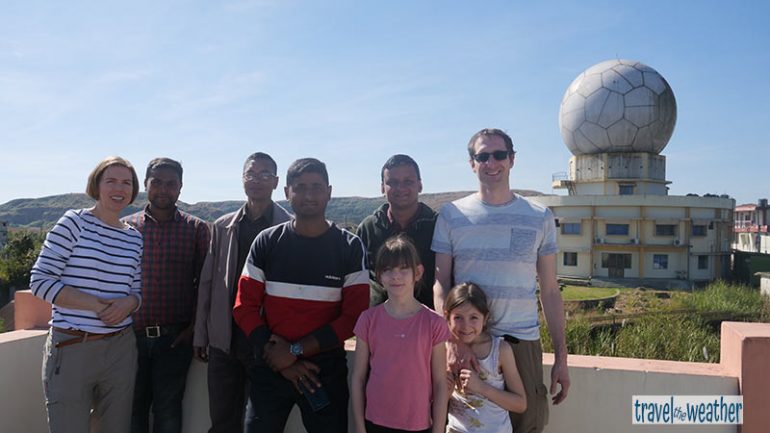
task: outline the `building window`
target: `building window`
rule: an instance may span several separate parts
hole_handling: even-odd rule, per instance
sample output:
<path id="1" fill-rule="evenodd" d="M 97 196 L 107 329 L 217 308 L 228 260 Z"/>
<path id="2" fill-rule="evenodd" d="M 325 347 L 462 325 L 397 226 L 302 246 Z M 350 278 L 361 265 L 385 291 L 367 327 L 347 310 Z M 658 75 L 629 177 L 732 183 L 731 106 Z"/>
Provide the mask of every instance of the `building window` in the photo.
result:
<path id="1" fill-rule="evenodd" d="M 575 252 L 564 252 L 563 255 L 563 265 L 566 266 L 577 266 L 577 253 Z"/>
<path id="2" fill-rule="evenodd" d="M 655 232 L 656 236 L 675 236 L 675 231 L 676 225 L 672 224 L 655 224 Z"/>
<path id="3" fill-rule="evenodd" d="M 581 233 L 581 223 L 562 223 L 561 226 L 561 234 L 566 235 L 580 235 Z"/>
<path id="4" fill-rule="evenodd" d="M 692 236 L 706 236 L 707 232 L 707 226 L 705 225 L 693 225 L 692 228 Z"/>
<path id="5" fill-rule="evenodd" d="M 654 254 L 653 257 L 653 269 L 668 269 L 668 255 L 666 254 Z"/>
<path id="6" fill-rule="evenodd" d="M 619 267 L 626 269 L 631 269 L 632 258 L 631 254 L 611 253 L 602 253 L 601 259 L 602 263 L 602 268 Z"/>
<path id="7" fill-rule="evenodd" d="M 708 261 L 709 256 L 705 255 L 698 255 L 698 269 L 708 269 L 709 267 L 709 259 Z"/>
<path id="8" fill-rule="evenodd" d="M 629 224 L 606 224 L 606 235 L 629 235 Z"/>
<path id="9" fill-rule="evenodd" d="M 635 185 L 631 184 L 620 184 L 619 187 L 619 195 L 633 195 L 634 193 L 634 189 Z"/>

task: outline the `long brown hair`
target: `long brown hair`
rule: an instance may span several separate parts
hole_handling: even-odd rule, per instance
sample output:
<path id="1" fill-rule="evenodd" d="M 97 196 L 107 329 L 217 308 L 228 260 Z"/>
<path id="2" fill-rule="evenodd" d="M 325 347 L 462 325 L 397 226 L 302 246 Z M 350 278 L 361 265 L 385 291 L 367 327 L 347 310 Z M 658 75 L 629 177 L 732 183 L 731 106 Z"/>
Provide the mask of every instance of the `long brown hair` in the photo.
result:
<path id="1" fill-rule="evenodd" d="M 487 327 L 487 321 L 489 317 L 489 308 L 486 295 L 482 289 L 474 283 L 466 282 L 454 286 L 447 294 L 444 305 L 444 316 L 448 321 L 452 311 L 464 304 L 468 303 L 485 316 L 484 331 Z"/>

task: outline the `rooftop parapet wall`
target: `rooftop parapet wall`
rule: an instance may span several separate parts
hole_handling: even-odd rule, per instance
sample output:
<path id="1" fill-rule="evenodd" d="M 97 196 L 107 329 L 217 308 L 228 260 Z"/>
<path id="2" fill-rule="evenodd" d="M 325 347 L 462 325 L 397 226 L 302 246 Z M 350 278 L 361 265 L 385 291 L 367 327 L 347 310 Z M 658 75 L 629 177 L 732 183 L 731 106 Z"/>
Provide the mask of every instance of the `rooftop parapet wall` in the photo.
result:
<path id="1" fill-rule="evenodd" d="M 31 290 L 21 290 L 14 293 L 14 329 L 19 330 L 44 329 L 48 329 L 48 323 L 51 318 L 51 304 L 33 295 Z"/>
<path id="2" fill-rule="evenodd" d="M 569 355 L 569 365 L 572 384 L 568 398 L 563 404 L 551 408 L 549 424 L 545 431 L 549 433 L 567 431 L 579 433 L 608 432 L 737 432 L 733 425 L 716 426 L 654 426 L 632 425 L 632 395 L 735 395 L 742 391 L 746 408 L 743 433 L 765 432 L 770 424 L 770 402 L 766 391 L 770 386 L 766 360 L 770 358 L 770 324 L 724 322 L 722 326 L 721 364 L 712 364 Z M 40 378 L 45 331 L 18 330 L 0 335 L 0 387 L 8 397 L 0 408 L 0 431 L 10 433 L 42 433 L 46 431 L 44 403 Z M 183 432 L 188 433 L 204 433 L 209 428 L 206 365 L 194 360 L 189 373 L 184 405 L 185 411 Z M 286 432 L 297 433 L 304 432 L 296 411 L 290 419 Z M 550 368 L 553 363 L 552 355 L 544 354 L 544 381 L 550 385 Z M 21 308 L 30 303 L 21 302 L 16 305 Z M 352 352 L 348 353 L 349 366 L 352 361 Z M 348 344 L 345 349 L 351 350 L 354 345 Z"/>
<path id="3" fill-rule="evenodd" d="M 723 322 L 721 328 L 721 343 L 720 354 L 721 364 L 730 375 L 738 376 L 740 391 L 744 397 L 745 413 L 745 420 L 741 433 L 754 433 L 767 432 L 770 428 L 770 377 L 768 363 L 770 359 L 770 324 L 760 323 Z"/>

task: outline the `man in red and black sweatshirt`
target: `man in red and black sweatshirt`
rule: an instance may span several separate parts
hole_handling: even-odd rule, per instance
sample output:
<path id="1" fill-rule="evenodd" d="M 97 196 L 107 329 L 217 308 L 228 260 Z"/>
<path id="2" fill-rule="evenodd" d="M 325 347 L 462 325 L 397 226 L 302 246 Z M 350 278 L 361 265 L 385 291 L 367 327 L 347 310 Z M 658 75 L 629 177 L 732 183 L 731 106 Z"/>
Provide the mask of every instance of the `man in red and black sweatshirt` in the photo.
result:
<path id="1" fill-rule="evenodd" d="M 239 282 L 233 317 L 252 343 L 257 360 L 256 371 L 250 374 L 250 401 L 254 416 L 246 420 L 246 432 L 282 433 L 289 413 L 295 404 L 299 405 L 306 430 L 310 433 L 323 432 L 338 433 L 347 431 L 347 410 L 348 402 L 347 367 L 343 341 L 353 335 L 352 330 L 360 313 L 368 307 L 369 299 L 368 273 L 365 248 L 359 238 L 325 220 L 325 208 L 332 194 L 325 165 L 316 159 L 306 158 L 295 161 L 287 171 L 285 192 L 295 214 L 295 219 L 263 231 L 254 241 Z M 319 402 L 323 408 L 313 407 L 309 401 Z"/>

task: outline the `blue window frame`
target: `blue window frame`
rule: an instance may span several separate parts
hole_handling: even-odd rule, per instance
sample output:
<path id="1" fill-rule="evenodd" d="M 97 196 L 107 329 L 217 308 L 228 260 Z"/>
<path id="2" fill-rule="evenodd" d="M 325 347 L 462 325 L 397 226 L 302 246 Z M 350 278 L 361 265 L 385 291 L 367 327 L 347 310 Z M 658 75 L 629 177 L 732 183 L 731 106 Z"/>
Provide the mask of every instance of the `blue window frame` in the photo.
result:
<path id="1" fill-rule="evenodd" d="M 606 235 L 629 235 L 629 224 L 606 224 Z"/>
<path id="2" fill-rule="evenodd" d="M 581 233 L 581 223 L 562 223 L 561 226 L 561 234 L 568 235 L 580 235 Z"/>

